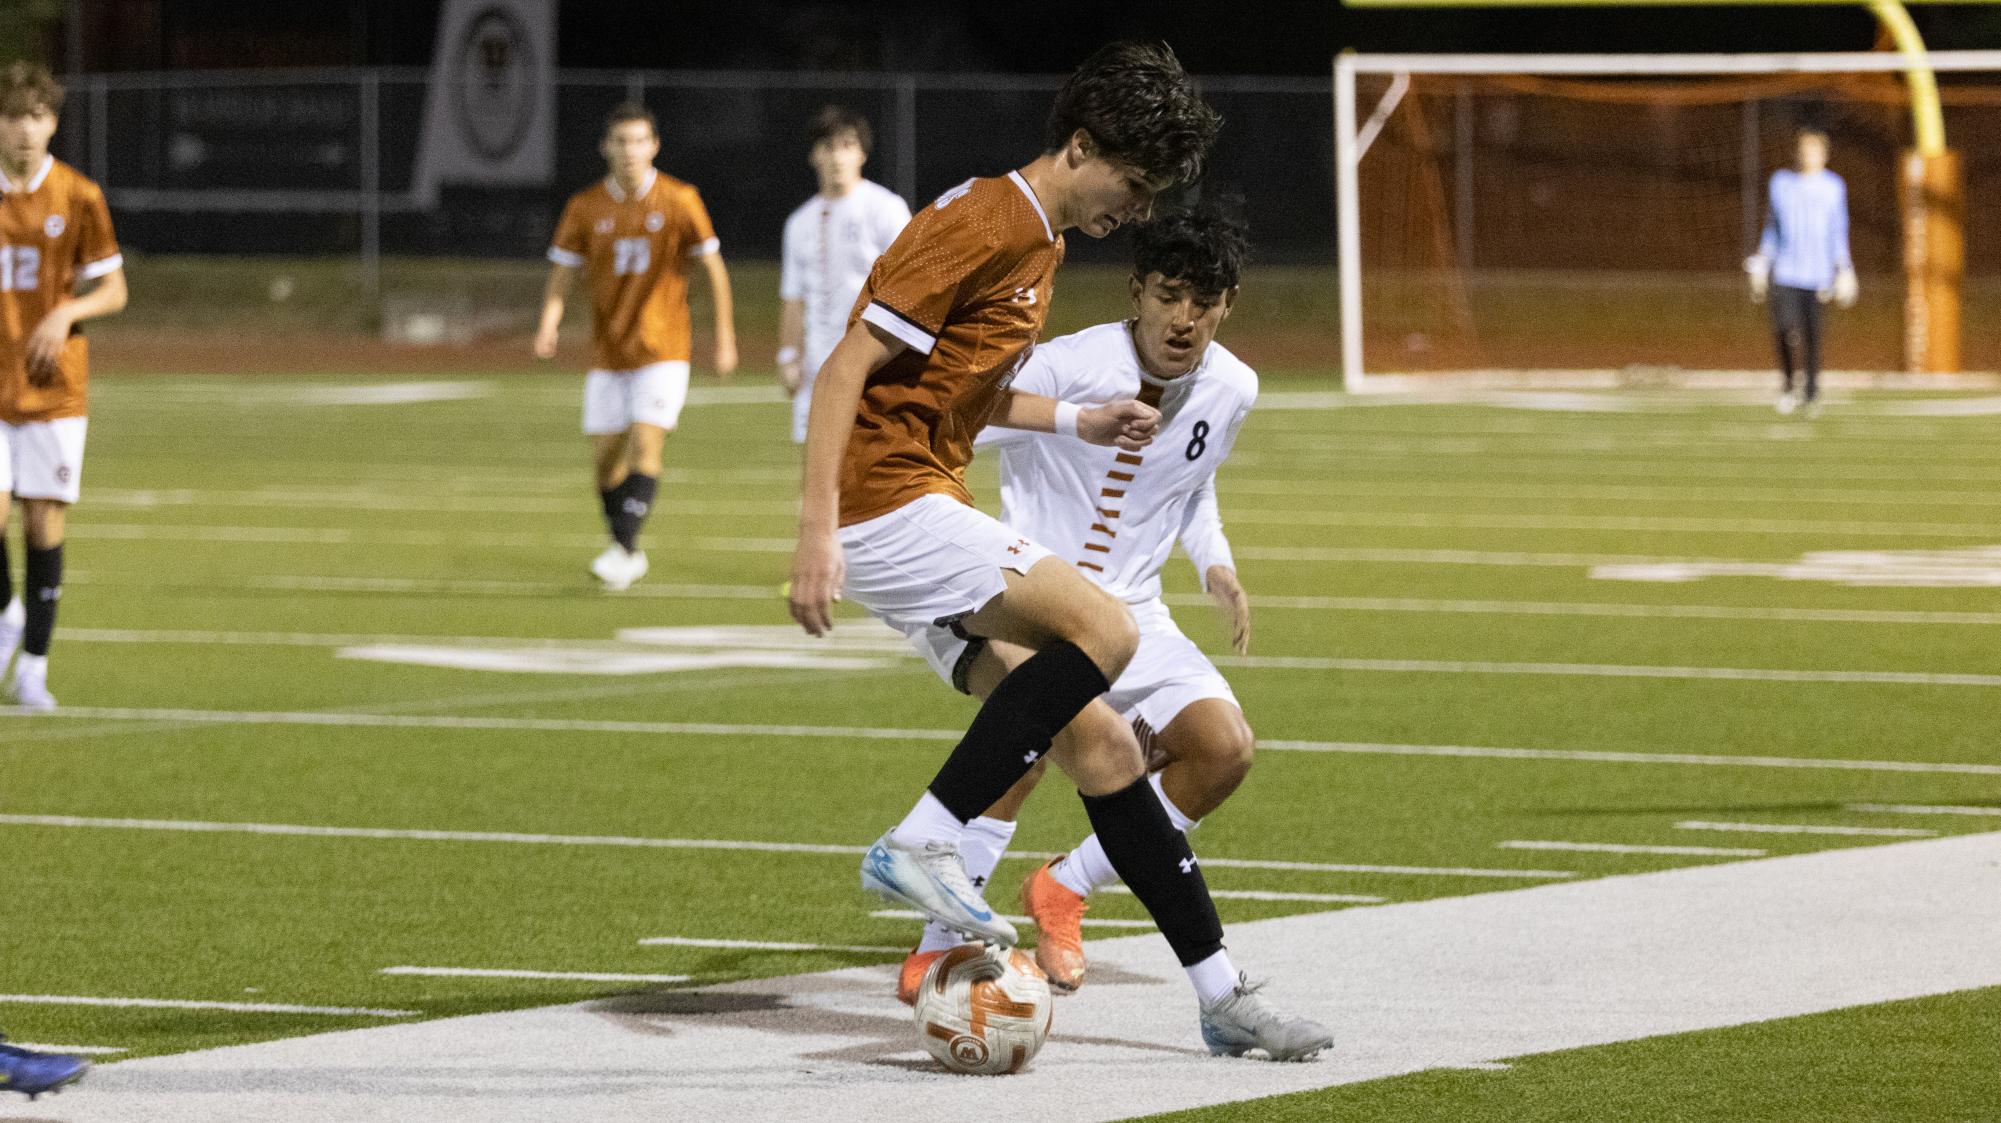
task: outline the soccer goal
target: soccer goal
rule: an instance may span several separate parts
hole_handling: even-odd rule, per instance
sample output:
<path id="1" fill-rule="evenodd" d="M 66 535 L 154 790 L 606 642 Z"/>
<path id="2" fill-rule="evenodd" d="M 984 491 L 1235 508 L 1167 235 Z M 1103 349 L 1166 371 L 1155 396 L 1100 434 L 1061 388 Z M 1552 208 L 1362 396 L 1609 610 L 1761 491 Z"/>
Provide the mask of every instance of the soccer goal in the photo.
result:
<path id="1" fill-rule="evenodd" d="M 1341 55 L 1333 67 L 1343 380 L 1350 391 L 1390 384 L 1382 375 L 1479 372 L 1494 381 L 1613 385 L 1771 369 L 1768 320 L 1750 303 L 1743 262 L 1759 245 L 1769 176 L 1792 162 L 1800 128 L 1823 130 L 1848 190 L 1853 258 L 1862 281 L 1860 302 L 1830 320 L 1827 366 L 1878 373 L 2001 370 L 2001 51 L 1931 52 L 1913 105 L 1910 56 L 1887 53 L 1601 56 Z"/>

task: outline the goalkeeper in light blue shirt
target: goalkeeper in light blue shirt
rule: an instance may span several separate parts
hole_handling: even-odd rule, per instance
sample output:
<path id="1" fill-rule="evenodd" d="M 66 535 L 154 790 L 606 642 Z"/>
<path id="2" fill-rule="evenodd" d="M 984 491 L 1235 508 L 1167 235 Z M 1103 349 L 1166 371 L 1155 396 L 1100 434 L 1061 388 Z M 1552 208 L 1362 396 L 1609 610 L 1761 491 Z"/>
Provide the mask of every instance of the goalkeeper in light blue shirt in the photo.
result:
<path id="1" fill-rule="evenodd" d="M 1856 301 L 1858 286 L 1850 255 L 1846 182 L 1827 167 L 1829 142 L 1825 132 L 1808 126 L 1797 135 L 1797 168 L 1775 171 L 1769 182 L 1767 218 L 1757 253 L 1746 260 L 1753 302 L 1770 302 L 1783 383 L 1776 409 L 1787 415 L 1804 404 L 1810 414 L 1817 409 L 1823 303 L 1831 301 L 1846 309 Z"/>

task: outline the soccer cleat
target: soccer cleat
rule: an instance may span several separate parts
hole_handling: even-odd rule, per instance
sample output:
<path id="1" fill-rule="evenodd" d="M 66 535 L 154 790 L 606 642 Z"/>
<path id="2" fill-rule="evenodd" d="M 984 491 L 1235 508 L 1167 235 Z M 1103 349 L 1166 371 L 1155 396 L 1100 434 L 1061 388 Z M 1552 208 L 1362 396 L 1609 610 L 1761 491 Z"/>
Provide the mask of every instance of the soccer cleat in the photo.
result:
<path id="1" fill-rule="evenodd" d="M 1803 414 L 1806 419 L 1811 420 L 1819 416 L 1821 409 L 1821 404 L 1819 398 L 1810 398 L 1805 400 Z"/>
<path id="2" fill-rule="evenodd" d="M 977 940 L 1012 947 L 1018 942 L 1015 930 L 1006 919 L 993 911 L 967 877 L 955 843 L 931 842 L 920 848 L 899 847 L 888 832 L 867 851 L 860 869 L 861 887 L 893 903 L 908 904 L 944 927 Z"/>
<path id="3" fill-rule="evenodd" d="M 897 999 L 905 1006 L 914 1006 L 918 992 L 931 965 L 940 957 L 945 954 L 944 950 L 930 951 L 913 950 L 901 964 L 897 989 Z"/>
<path id="4" fill-rule="evenodd" d="M 623 591 L 648 573 L 649 563 L 646 554 L 642 551 L 627 552 L 620 544 L 612 543 L 591 563 L 590 570 L 609 591 Z"/>
<path id="5" fill-rule="evenodd" d="M 42 1093 L 56 1091 L 81 1079 L 90 1069 L 90 1063 L 82 1058 L 63 1054 L 36 1052 L 0 1043 L 0 1091 L 12 1091 L 26 1094 L 32 1101 Z"/>
<path id="6" fill-rule="evenodd" d="M 1045 974 L 1052 989 L 1065 993 L 1075 992 L 1083 982 L 1086 963 L 1081 934 L 1081 920 L 1089 905 L 1088 900 L 1057 881 L 1050 871 L 1060 856 L 1037 868 L 1023 884 L 1020 893 L 1023 910 L 1035 923 L 1040 933 L 1034 952 L 1035 961 Z"/>
<path id="7" fill-rule="evenodd" d="M 25 622 L 24 606 L 18 598 L 10 601 L 0 613 L 0 672 L 4 672 L 20 643 L 24 632 Z"/>
<path id="8" fill-rule="evenodd" d="M 1246 975 L 1239 974 L 1239 985 L 1223 998 L 1201 1009 L 1200 1032 L 1211 1055 L 1240 1057 L 1254 1049 L 1263 1050 L 1271 1061 L 1305 1061 L 1333 1044 L 1330 1032 L 1313 1020 L 1281 1014 L 1260 992 L 1264 984 L 1250 984 Z"/>
<path id="9" fill-rule="evenodd" d="M 46 686 L 46 664 L 34 667 L 17 665 L 9 687 L 8 694 L 18 706 L 26 710 L 45 713 L 54 711 L 57 707 L 56 700 Z M 23 656 L 23 663 L 28 662 L 28 657 Z"/>
<path id="10" fill-rule="evenodd" d="M 1801 402 L 1799 398 L 1792 390 L 1782 391 L 1775 402 L 1775 411 L 1782 416 L 1788 416 L 1795 412 Z"/>

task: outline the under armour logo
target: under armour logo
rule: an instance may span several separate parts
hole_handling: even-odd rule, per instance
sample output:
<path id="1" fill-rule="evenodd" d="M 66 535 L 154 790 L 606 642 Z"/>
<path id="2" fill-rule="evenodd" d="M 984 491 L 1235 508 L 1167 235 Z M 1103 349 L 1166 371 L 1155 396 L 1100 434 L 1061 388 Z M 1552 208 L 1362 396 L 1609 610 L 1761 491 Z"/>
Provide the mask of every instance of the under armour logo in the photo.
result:
<path id="1" fill-rule="evenodd" d="M 1197 859 L 1192 856 L 1179 860 L 1179 866 L 1184 874 L 1192 873 L 1195 867 L 1198 863 Z"/>
<path id="2" fill-rule="evenodd" d="M 1042 751 L 1032 751 L 1025 754 L 1024 758 L 1024 762 L 1028 764 L 1033 765 L 1042 754 Z"/>
<path id="3" fill-rule="evenodd" d="M 1038 295 L 1036 290 L 1032 287 L 1021 287 L 1014 291 L 1013 298 L 1016 303 L 1032 306 L 1037 303 Z"/>
<path id="4" fill-rule="evenodd" d="M 1020 546 L 1011 546 L 1007 548 L 1007 552 L 1012 555 L 1018 555 L 1022 552 Z"/>
<path id="5" fill-rule="evenodd" d="M 987 876 L 975 876 L 970 879 L 972 885 L 977 889 L 984 888 L 988 880 Z"/>
<path id="6" fill-rule="evenodd" d="M 626 498 L 623 503 L 623 511 L 627 514 L 643 518 L 648 514 L 650 507 L 649 503 L 633 498 Z"/>

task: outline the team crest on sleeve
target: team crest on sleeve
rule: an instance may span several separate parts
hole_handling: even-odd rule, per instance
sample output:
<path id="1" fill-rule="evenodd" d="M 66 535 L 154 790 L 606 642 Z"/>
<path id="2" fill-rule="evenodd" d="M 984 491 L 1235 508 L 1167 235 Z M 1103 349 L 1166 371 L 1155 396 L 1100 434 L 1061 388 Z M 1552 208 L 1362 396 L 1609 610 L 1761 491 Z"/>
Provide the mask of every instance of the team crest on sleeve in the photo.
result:
<path id="1" fill-rule="evenodd" d="M 652 211 L 647 214 L 643 224 L 648 232 L 658 232 L 664 227 L 665 217 L 663 213 L 658 211 Z"/>
<path id="2" fill-rule="evenodd" d="M 66 228 L 66 221 L 63 215 L 57 214 L 50 214 L 43 223 L 44 234 L 50 238 L 55 238 L 60 236 Z"/>

